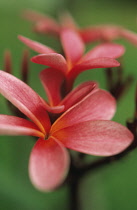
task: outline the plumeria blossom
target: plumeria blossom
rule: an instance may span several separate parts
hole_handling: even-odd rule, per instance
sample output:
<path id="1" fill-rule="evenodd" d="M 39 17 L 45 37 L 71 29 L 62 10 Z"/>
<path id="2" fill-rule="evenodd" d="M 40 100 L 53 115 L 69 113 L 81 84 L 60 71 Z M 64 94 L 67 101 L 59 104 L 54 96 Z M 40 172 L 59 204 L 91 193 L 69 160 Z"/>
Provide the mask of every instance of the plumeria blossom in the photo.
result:
<path id="1" fill-rule="evenodd" d="M 45 65 L 58 70 L 60 75 L 60 77 L 64 77 L 65 82 L 66 86 L 66 92 L 70 91 L 77 76 L 82 72 L 89 69 L 115 67 L 120 65 L 118 61 L 114 60 L 122 55 L 123 55 L 124 51 L 125 51 L 123 46 L 121 45 L 111 43 L 107 43 L 101 44 L 95 47 L 84 55 L 83 56 L 85 48 L 85 47 L 83 42 L 79 36 L 76 32 L 69 29 L 65 29 L 61 31 L 60 37 L 62 45 L 65 55 L 65 57 L 54 50 L 45 45 L 39 43 L 22 36 L 19 36 L 19 39 L 29 47 L 35 51 L 42 54 L 32 57 L 31 61 L 36 63 Z M 48 70 L 45 70 L 45 77 L 46 75 L 46 71 Z"/>
<path id="2" fill-rule="evenodd" d="M 107 24 L 95 26 L 88 26 L 84 28 L 79 28 L 79 27 L 76 23 L 71 15 L 67 12 L 63 13 L 60 17 L 60 19 L 58 23 L 56 20 L 49 16 L 30 10 L 28 10 L 24 13 L 24 17 L 29 20 L 35 24 L 34 29 L 36 32 L 44 34 L 51 34 L 57 36 L 59 36 L 62 29 L 63 28 L 70 28 L 78 32 L 83 41 L 86 43 L 97 41 L 104 41 L 108 42 L 112 41 L 116 39 L 123 38 L 127 40 L 133 44 L 133 45 L 137 46 L 137 34 L 123 27 L 116 25 L 109 25 Z"/>
<path id="3" fill-rule="evenodd" d="M 49 116 L 39 95 L 26 84 L 10 74 L 0 70 L 0 93 L 13 104 L 31 120 L 27 120 L 19 117 L 4 115 L 0 114 L 0 135 L 29 135 L 39 137 L 31 152 L 29 163 L 29 173 L 31 181 L 36 188 L 42 191 L 51 191 L 61 184 L 66 176 L 69 166 L 69 156 L 67 148 L 88 154 L 100 156 L 110 156 L 118 153 L 122 151 L 131 144 L 133 137 L 132 133 L 125 127 L 117 123 L 109 120 L 114 116 L 116 106 L 115 99 L 107 92 L 98 88 L 92 88 L 86 96 L 70 107 L 52 124 Z M 95 82 L 91 86 L 95 87 Z"/>

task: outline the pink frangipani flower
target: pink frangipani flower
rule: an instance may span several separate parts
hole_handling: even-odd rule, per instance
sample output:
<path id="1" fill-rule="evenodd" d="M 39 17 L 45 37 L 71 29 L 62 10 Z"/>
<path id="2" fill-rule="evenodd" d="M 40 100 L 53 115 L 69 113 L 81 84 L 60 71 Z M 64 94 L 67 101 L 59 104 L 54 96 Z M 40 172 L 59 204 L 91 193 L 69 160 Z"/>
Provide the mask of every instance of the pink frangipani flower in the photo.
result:
<path id="1" fill-rule="evenodd" d="M 100 68 L 116 67 L 120 65 L 118 61 L 114 60 L 122 55 L 123 55 L 124 51 L 125 51 L 123 46 L 117 44 L 107 43 L 99 45 L 91 50 L 83 56 L 84 50 L 84 44 L 79 36 L 76 32 L 69 29 L 63 29 L 60 35 L 63 48 L 65 55 L 66 58 L 52 49 L 48 47 L 37 42 L 31 40 L 22 36 L 19 36 L 19 39 L 28 46 L 35 51 L 42 54 L 35 56 L 31 59 L 31 61 L 36 63 L 45 65 L 50 67 L 56 69 L 61 72 L 60 74 L 62 78 L 62 74 L 63 75 L 66 82 L 66 90 L 68 93 L 71 89 L 75 79 L 82 72 L 89 69 Z M 45 75 L 46 77 L 46 72 Z"/>
<path id="2" fill-rule="evenodd" d="M 19 117 L 4 115 L 0 114 L 0 135 L 24 135 L 37 136 L 38 139 L 31 152 L 29 163 L 29 172 L 30 178 L 35 187 L 43 191 L 51 191 L 60 185 L 63 181 L 69 168 L 69 155 L 66 148 L 72 149 L 81 152 L 92 155 L 103 156 L 110 156 L 118 153 L 122 151 L 130 145 L 133 139 L 132 133 L 125 127 L 115 122 L 110 121 L 115 112 L 116 106 L 115 99 L 107 92 L 98 88 L 92 90 L 84 97 L 68 109 L 52 124 L 40 96 L 26 84 L 10 74 L 0 70 L 0 93 L 18 108 L 23 113 L 30 119 L 30 121 Z"/>
<path id="3" fill-rule="evenodd" d="M 137 34 L 121 26 L 111 24 L 107 24 L 94 26 L 88 26 L 84 28 L 80 28 L 74 20 L 72 16 L 67 12 L 64 13 L 60 15 L 60 21 L 58 22 L 54 19 L 51 17 L 44 14 L 39 13 L 32 10 L 28 10 L 24 13 L 24 17 L 32 22 L 34 22 L 34 30 L 39 33 L 46 34 L 51 34 L 57 36 L 59 36 L 62 29 L 63 28 L 68 28 L 72 29 L 78 33 L 84 42 L 85 43 L 89 43 L 97 41 L 104 41 L 108 42 L 112 41 L 116 39 L 123 38 L 127 40 L 133 44 L 133 45 L 137 46 Z"/>

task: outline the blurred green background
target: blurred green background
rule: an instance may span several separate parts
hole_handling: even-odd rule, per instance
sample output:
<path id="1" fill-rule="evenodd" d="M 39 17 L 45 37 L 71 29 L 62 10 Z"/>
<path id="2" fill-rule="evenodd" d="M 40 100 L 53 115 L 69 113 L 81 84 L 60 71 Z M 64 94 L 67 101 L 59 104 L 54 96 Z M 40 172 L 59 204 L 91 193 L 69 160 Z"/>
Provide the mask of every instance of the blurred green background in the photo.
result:
<path id="1" fill-rule="evenodd" d="M 69 10 L 80 26 L 85 26 L 91 24 L 112 23 L 125 26 L 127 28 L 137 32 L 137 5 L 136 1 L 120 1 L 116 0 L 114 1 L 104 0 L 100 1 L 90 0 L 75 0 L 71 1 L 67 0 L 10 0 L 1 0 L 0 3 L 0 61 L 0 68 L 3 69 L 3 54 L 6 49 L 11 49 L 14 73 L 18 77 L 20 77 L 20 66 L 22 50 L 26 47 L 16 38 L 19 33 L 47 44 L 58 50 L 60 46 L 54 38 L 47 36 L 41 36 L 32 32 L 31 29 L 32 25 L 21 17 L 23 10 L 28 9 L 32 9 L 55 16 L 64 9 Z M 51 193 L 41 193 L 34 189 L 29 180 L 27 171 L 29 155 L 33 144 L 32 138 L 26 137 L 6 137 L 0 136 L 0 210 L 51 210 L 56 209 L 67 210 L 69 205 L 68 194 L 67 188 L 63 188 Z M 83 210 L 130 210 L 137 210 L 137 149 L 125 158 L 117 163 L 115 163 L 87 175 L 82 181 L 80 188 L 80 197 Z M 127 119 L 133 116 L 134 108 L 134 100 L 135 84 L 137 76 L 137 48 L 127 42 L 119 39 L 117 43 L 121 43 L 125 45 L 127 50 L 123 58 L 123 64 L 125 71 L 125 75 L 132 74 L 135 79 L 132 86 L 118 104 L 118 108 L 114 120 L 124 124 Z M 38 74 L 43 67 L 39 65 L 30 63 L 30 83 L 33 88 L 42 95 L 44 96 L 44 92 L 38 78 Z M 77 82 L 84 81 L 90 78 L 99 81 L 102 88 L 106 88 L 105 83 L 104 70 L 97 70 L 85 72 L 78 78 Z M 5 101 L 1 95 L 0 98 L 1 114 L 10 114 L 6 105 Z M 36 53 L 30 52 L 32 57 Z"/>

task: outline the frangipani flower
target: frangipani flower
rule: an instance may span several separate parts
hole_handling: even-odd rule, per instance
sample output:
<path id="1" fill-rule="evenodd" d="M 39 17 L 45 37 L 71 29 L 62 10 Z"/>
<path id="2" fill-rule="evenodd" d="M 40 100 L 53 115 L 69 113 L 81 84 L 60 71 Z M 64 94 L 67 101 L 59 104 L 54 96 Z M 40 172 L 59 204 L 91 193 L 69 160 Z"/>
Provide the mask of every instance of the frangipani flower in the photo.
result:
<path id="1" fill-rule="evenodd" d="M 96 41 L 104 41 L 108 42 L 112 41 L 116 39 L 123 38 L 127 40 L 133 44 L 133 45 L 137 46 L 137 34 L 121 26 L 111 24 L 111 25 L 106 24 L 102 25 L 94 26 L 88 26 L 84 28 L 79 28 L 79 27 L 76 23 L 71 15 L 67 12 L 63 13 L 60 17 L 60 21 L 58 23 L 56 20 L 49 16 L 30 10 L 28 10 L 24 13 L 24 17 L 29 20 L 35 23 L 34 30 L 39 33 L 47 34 L 51 34 L 57 36 L 59 36 L 62 29 L 63 28 L 68 28 L 73 29 L 73 30 L 78 32 L 80 36 L 85 43 L 88 43 Z"/>
<path id="2" fill-rule="evenodd" d="M 29 163 L 29 172 L 30 178 L 35 187 L 43 191 L 49 191 L 54 189 L 62 183 L 66 175 L 69 168 L 69 156 L 66 148 L 72 149 L 78 151 L 88 154 L 102 156 L 108 156 L 116 154 L 122 151 L 131 144 L 133 137 L 132 133 L 125 127 L 115 122 L 110 121 L 115 112 L 115 99 L 107 92 L 98 88 L 89 93 L 81 100 L 66 111 L 51 125 L 50 119 L 47 113 L 40 96 L 26 84 L 15 77 L 3 71 L 0 71 L 0 92 L 32 121 L 17 117 L 5 115 L 0 115 L 0 134 L 13 135 L 24 135 L 37 136 L 38 139 L 31 152 Z"/>
<path id="3" fill-rule="evenodd" d="M 118 61 L 114 60 L 122 55 L 123 55 L 124 51 L 125 51 L 123 46 L 116 44 L 111 43 L 107 43 L 99 45 L 91 50 L 83 56 L 84 50 L 84 45 L 81 39 L 77 33 L 76 32 L 69 29 L 64 29 L 61 33 L 61 41 L 66 58 L 52 49 L 48 47 L 37 42 L 31 40 L 22 36 L 19 36 L 19 39 L 28 46 L 35 51 L 42 54 L 34 57 L 30 60 L 36 63 L 46 65 L 56 69 L 61 72 L 61 77 L 64 76 L 64 80 L 66 81 L 66 92 L 69 92 L 71 89 L 74 81 L 77 76 L 82 72 L 89 69 L 115 67 L 120 65 Z"/>

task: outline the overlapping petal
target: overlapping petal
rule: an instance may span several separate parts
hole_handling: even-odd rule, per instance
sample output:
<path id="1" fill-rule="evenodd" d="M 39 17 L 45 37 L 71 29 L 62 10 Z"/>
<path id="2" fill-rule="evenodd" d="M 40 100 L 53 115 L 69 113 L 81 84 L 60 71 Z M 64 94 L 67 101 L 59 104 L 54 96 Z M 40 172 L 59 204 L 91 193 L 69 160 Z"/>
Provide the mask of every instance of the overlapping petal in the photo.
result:
<path id="1" fill-rule="evenodd" d="M 71 68 L 82 56 L 84 52 L 85 46 L 84 48 L 84 44 L 81 39 L 77 33 L 77 32 L 74 31 L 69 29 L 64 29 L 62 30 L 60 35 L 63 48 L 68 62 L 69 68 Z"/>
<path id="2" fill-rule="evenodd" d="M 0 71 L 0 93 L 6 98 L 13 104 L 22 112 L 36 124 L 40 129 L 44 133 L 49 131 L 50 127 L 50 121 L 47 113 L 45 108 L 43 106 L 41 99 L 38 94 L 27 85 L 23 82 L 10 74 L 7 73 L 3 71 Z"/>
<path id="3" fill-rule="evenodd" d="M 40 78 L 41 80 L 48 97 L 50 105 L 53 106 L 55 106 L 59 104 L 62 98 L 61 93 L 61 88 L 64 81 L 64 74 L 56 69 L 48 68 L 40 72 Z"/>
<path id="4" fill-rule="evenodd" d="M 104 57 L 111 58 L 117 58 L 123 55 L 125 51 L 125 50 L 124 46 L 112 43 L 103 43 L 105 44 L 101 44 L 95 47 L 91 50 L 82 58 L 82 62 L 87 61 L 91 59 L 99 58 L 103 57 L 104 59 Z"/>
<path id="5" fill-rule="evenodd" d="M 69 156 L 66 149 L 62 146 L 62 144 L 55 140 L 55 139 L 51 137 L 47 140 L 39 139 L 36 143 L 32 150 L 30 157 L 29 166 L 29 172 L 30 178 L 32 182 L 36 188 L 42 191 L 50 191 L 56 188 L 57 187 L 63 182 L 68 170 L 69 164 Z"/>
<path id="6" fill-rule="evenodd" d="M 21 41 L 26 45 L 35 51 L 39 53 L 45 54 L 48 53 L 46 54 L 51 53 L 56 53 L 53 49 L 49 47 L 38 42 L 32 40 L 23 36 L 19 35 L 18 37 L 20 40 Z"/>
<path id="7" fill-rule="evenodd" d="M 80 73 L 89 69 L 100 68 L 105 68 L 116 67 L 120 65 L 120 64 L 115 58 L 119 57 L 123 54 L 125 50 L 123 46 L 121 45 L 114 44 L 108 43 L 104 43 L 106 44 L 102 44 L 94 48 L 90 51 L 78 61 L 78 63 L 68 72 L 67 77 L 67 89 L 71 89 L 72 86 L 75 79 Z"/>
<path id="8" fill-rule="evenodd" d="M 48 48 L 46 46 L 42 45 L 42 51 L 41 50 L 41 44 L 40 47 L 40 51 L 39 50 L 39 43 L 36 42 L 36 47 L 35 45 L 35 41 L 22 37 L 21 38 L 22 41 L 33 49 L 39 52 L 43 52 L 44 54 L 33 57 L 31 60 L 36 63 L 46 65 L 59 70 L 63 72 L 66 77 L 66 88 L 68 93 L 72 88 L 74 81 L 79 74 L 83 71 L 85 71 L 89 69 L 99 68 L 103 68 L 116 67 L 120 65 L 120 63 L 114 59 L 120 56 L 124 53 L 124 47 L 120 45 L 108 43 L 100 45 L 96 47 L 92 50 L 88 52 L 85 56 L 82 57 L 84 50 L 84 45 L 82 41 L 77 32 L 73 30 L 68 28 L 65 28 L 61 30 L 61 34 L 60 35 L 63 48 L 66 56 L 66 61 L 65 59 L 61 54 L 55 53 L 55 51 L 51 52 L 47 50 L 47 53 L 45 48 L 44 47 Z"/>
<path id="9" fill-rule="evenodd" d="M 73 71 L 74 71 L 75 74 L 76 71 L 80 71 L 80 72 L 88 69 L 99 68 L 104 68 L 115 67 L 120 66 L 120 63 L 116 60 L 112 58 L 104 57 L 99 57 L 101 58 L 90 59 L 82 62 L 76 65 Z"/>
<path id="10" fill-rule="evenodd" d="M 125 127 L 115 122 L 109 121 L 100 120 L 98 121 L 88 121 L 79 123 L 72 126 L 67 127 L 57 131 L 57 132 L 53 133 L 53 136 L 60 140 L 65 147 L 88 154 L 100 156 L 107 156 L 114 155 L 121 152 L 129 146 L 133 140 L 133 134 Z"/>
<path id="11" fill-rule="evenodd" d="M 116 110 L 116 102 L 113 96 L 108 92 L 107 91 L 98 89 L 94 92 L 89 93 L 86 97 L 83 98 L 80 102 L 76 104 L 65 112 L 65 113 L 61 115 L 53 125 L 51 129 L 51 133 L 69 126 L 74 126 L 79 123 L 91 120 L 109 120 L 113 117 Z"/>
<path id="12" fill-rule="evenodd" d="M 64 111 L 65 107 L 64 105 L 50 106 L 42 97 L 41 100 L 43 104 L 43 105 L 48 112 L 53 113 L 60 113 Z"/>
<path id="13" fill-rule="evenodd" d="M 38 128 L 34 123 L 22 118 L 6 115 L 2 115 L 1 113 L 0 118 L 0 135 L 28 135 L 33 136 L 44 137 L 44 134 L 41 132 L 40 132 Z"/>
<path id="14" fill-rule="evenodd" d="M 65 74 L 66 74 L 67 70 L 67 63 L 64 57 L 60 54 L 55 53 L 52 53 L 48 54 L 42 54 L 32 57 L 31 60 L 32 62 L 40 64 L 49 66 L 53 68 L 57 69 Z"/>
<path id="15" fill-rule="evenodd" d="M 97 58 L 89 60 L 86 61 L 78 64 L 76 64 L 76 66 L 68 72 L 67 79 L 67 87 L 69 91 L 71 89 L 75 79 L 76 79 L 76 78 L 80 73 L 89 69 L 101 68 L 105 68 L 116 67 L 120 66 L 120 63 L 116 60 L 112 58 L 109 58 L 106 57 L 102 58 Z"/>
<path id="16" fill-rule="evenodd" d="M 81 84 L 74 89 L 69 93 L 66 96 L 61 102 L 60 105 L 64 105 L 65 106 L 65 110 L 66 110 L 72 106 L 77 103 L 81 100 L 92 91 L 92 93 L 98 89 L 98 85 L 97 83 L 92 81 L 87 81 L 89 82 L 85 82 Z"/>

